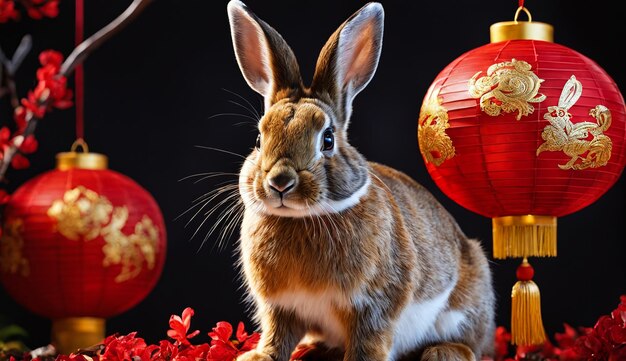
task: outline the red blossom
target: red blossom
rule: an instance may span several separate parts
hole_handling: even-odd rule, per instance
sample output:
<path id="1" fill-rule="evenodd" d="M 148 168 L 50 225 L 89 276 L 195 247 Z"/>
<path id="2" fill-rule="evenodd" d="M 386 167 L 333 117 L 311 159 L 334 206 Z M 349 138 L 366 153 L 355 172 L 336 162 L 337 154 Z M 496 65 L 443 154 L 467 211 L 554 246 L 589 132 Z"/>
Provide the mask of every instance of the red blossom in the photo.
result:
<path id="1" fill-rule="evenodd" d="M 11 196 L 4 189 L 0 189 L 0 205 L 3 205 L 9 202 Z"/>
<path id="2" fill-rule="evenodd" d="M 39 56 L 39 60 L 41 65 L 46 66 L 51 65 L 59 69 L 61 66 L 64 59 L 63 55 L 59 52 L 55 50 L 49 49 L 48 50 L 42 51 Z"/>
<path id="3" fill-rule="evenodd" d="M 31 154 L 35 152 L 38 148 L 38 142 L 34 136 L 35 135 L 29 135 L 29 136 L 25 138 L 22 142 L 19 147 L 20 152 L 24 153 L 25 154 Z"/>
<path id="4" fill-rule="evenodd" d="M 59 2 L 58 0 L 32 0 L 26 4 L 27 8 L 27 12 L 30 17 L 34 19 L 39 20 L 45 17 L 52 18 L 58 16 L 59 12 L 58 6 Z"/>
<path id="5" fill-rule="evenodd" d="M 236 359 L 236 357 L 255 348 L 259 341 L 261 335 L 255 332 L 249 335 L 245 332 L 244 325 L 241 321 L 239 324 L 236 332 L 237 340 L 231 340 L 233 329 L 231 324 L 227 322 L 218 322 L 213 331 L 208 334 L 211 338 L 211 346 L 209 358 L 216 361 L 232 361 Z"/>
<path id="6" fill-rule="evenodd" d="M 179 343 L 184 345 L 188 345 L 191 343 L 187 340 L 194 337 L 200 332 L 197 330 L 192 332 L 188 334 L 190 326 L 191 318 L 194 314 L 194 310 L 190 307 L 186 307 L 182 313 L 182 317 L 177 315 L 172 315 L 169 321 L 169 325 L 171 329 L 167 331 L 167 335 L 175 340 Z"/>
<path id="7" fill-rule="evenodd" d="M 124 336 L 113 335 L 106 338 L 104 342 L 105 348 L 104 352 L 100 358 L 101 361 L 120 361 L 133 360 L 133 357 L 143 352 L 147 346 L 144 339 L 135 337 L 137 333 L 135 331 Z"/>
<path id="8" fill-rule="evenodd" d="M 17 106 L 19 107 L 15 108 L 14 115 L 14 120 L 16 124 L 18 133 L 23 133 L 26 127 L 27 123 L 26 117 L 27 115 L 27 110 L 22 106 Z"/>
<path id="9" fill-rule="evenodd" d="M 15 8 L 15 3 L 11 0 L 0 0 L 0 23 L 6 22 L 10 20 L 19 20 L 19 12 Z"/>
<path id="10" fill-rule="evenodd" d="M 509 349 L 511 338 L 511 334 L 507 331 L 505 327 L 499 326 L 501 327 L 497 327 L 495 334 L 495 340 L 494 359 L 497 361 L 503 360 L 509 353 Z"/>
<path id="11" fill-rule="evenodd" d="M 29 167 L 30 167 L 30 162 L 27 158 L 22 155 L 18 153 L 15 153 L 11 161 L 11 166 L 15 169 L 25 169 Z"/>

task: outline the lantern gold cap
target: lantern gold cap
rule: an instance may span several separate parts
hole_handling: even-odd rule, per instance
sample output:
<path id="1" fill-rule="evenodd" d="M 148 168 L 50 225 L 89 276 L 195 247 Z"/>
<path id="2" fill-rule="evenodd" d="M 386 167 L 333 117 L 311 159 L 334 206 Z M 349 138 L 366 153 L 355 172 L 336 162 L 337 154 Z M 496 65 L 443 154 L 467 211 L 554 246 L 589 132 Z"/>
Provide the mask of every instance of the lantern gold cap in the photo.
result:
<path id="1" fill-rule="evenodd" d="M 83 139 L 78 139 L 73 144 L 70 152 L 61 152 L 56 155 L 56 168 L 59 170 L 80 169 L 103 170 L 108 168 L 108 159 L 105 155 L 97 153 L 89 153 L 87 144 L 86 144 Z M 78 147 L 82 148 L 83 152 L 77 152 Z"/>
<path id="2" fill-rule="evenodd" d="M 490 39 L 491 43 L 495 43 L 510 40 L 538 40 L 550 42 L 553 42 L 553 34 L 554 30 L 552 25 L 540 22 L 533 22 L 530 12 L 524 7 L 519 7 L 517 10 L 513 21 L 500 22 L 490 25 Z M 528 21 L 518 21 L 518 17 L 521 11 L 524 11 L 528 17 Z"/>

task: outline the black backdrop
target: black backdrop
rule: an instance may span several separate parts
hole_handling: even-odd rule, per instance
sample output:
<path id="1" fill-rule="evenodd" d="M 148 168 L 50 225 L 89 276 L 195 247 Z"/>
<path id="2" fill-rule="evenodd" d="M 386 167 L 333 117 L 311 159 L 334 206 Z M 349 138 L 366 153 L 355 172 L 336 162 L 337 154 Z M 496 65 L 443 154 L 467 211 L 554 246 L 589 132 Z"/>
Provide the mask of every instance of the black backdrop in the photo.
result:
<path id="1" fill-rule="evenodd" d="M 237 233 L 222 250 L 213 246 L 214 236 L 201 248 L 201 239 L 209 228 L 201 229 L 199 238 L 189 240 L 198 221 L 184 229 L 186 219 L 174 220 L 197 196 L 215 188 L 222 179 L 197 183 L 178 179 L 200 172 L 237 172 L 241 162 L 237 157 L 194 147 L 199 144 L 245 154 L 254 146 L 255 128 L 236 124 L 249 119 L 232 116 L 210 117 L 220 113 L 246 113 L 228 100 L 240 101 L 223 87 L 244 97 L 261 110 L 261 98 L 246 86 L 234 59 L 226 12 L 226 1 L 187 1 L 157 0 L 129 27 L 101 47 L 86 61 L 86 138 L 92 150 L 109 155 L 111 168 L 131 177 L 152 193 L 162 208 L 168 231 L 168 253 L 163 275 L 151 294 L 133 309 L 108 321 L 108 331 L 125 333 L 136 330 L 151 343 L 165 337 L 168 317 L 189 305 L 197 311 L 192 326 L 204 331 L 197 341 L 207 341 L 206 332 L 218 321 L 248 321 L 233 256 Z M 379 70 L 367 89 L 356 98 L 349 139 L 368 159 L 381 162 L 406 172 L 428 188 L 456 218 L 468 235 L 483 240 L 487 253 L 491 252 L 491 221 L 463 209 L 441 193 L 429 177 L 417 148 L 416 120 L 425 91 L 440 70 L 463 52 L 487 43 L 489 24 L 511 19 L 518 1 L 382 1 L 386 11 L 384 43 Z M 544 320 L 549 334 L 562 330 L 562 322 L 591 327 L 599 315 L 610 312 L 626 289 L 625 176 L 597 202 L 583 210 L 559 220 L 559 258 L 533 260 L 542 294 Z M 590 2 L 526 1 L 536 20 L 554 24 L 556 41 L 583 53 L 600 64 L 616 81 L 622 91 L 626 90 L 624 59 L 626 27 L 614 1 L 600 0 Z M 362 5 L 361 1 L 302 0 L 289 2 L 250 0 L 248 6 L 285 36 L 299 60 L 305 81 L 310 80 L 319 49 L 339 24 Z M 22 95 L 33 86 L 37 52 L 47 48 L 55 48 L 68 55 L 73 43 L 73 1 L 64 0 L 59 18 L 40 21 L 27 20 L 0 25 L 0 45 L 8 54 L 13 52 L 23 34 L 33 34 L 35 49 L 18 74 L 18 86 Z M 54 153 L 68 150 L 74 139 L 74 111 L 56 111 L 44 119 L 37 131 L 41 149 L 31 157 L 32 167 L 24 171 L 9 171 L 11 191 L 28 179 L 54 166 Z M 21 308 L 0 289 L 0 314 L 29 329 L 31 347 L 48 342 L 50 322 Z M 498 297 L 498 323 L 508 325 L 511 289 L 518 260 L 492 262 Z M 86 5 L 86 34 L 92 34 L 122 11 L 131 1 L 89 0 Z M 11 119 L 6 98 L 0 101 L 0 122 Z"/>

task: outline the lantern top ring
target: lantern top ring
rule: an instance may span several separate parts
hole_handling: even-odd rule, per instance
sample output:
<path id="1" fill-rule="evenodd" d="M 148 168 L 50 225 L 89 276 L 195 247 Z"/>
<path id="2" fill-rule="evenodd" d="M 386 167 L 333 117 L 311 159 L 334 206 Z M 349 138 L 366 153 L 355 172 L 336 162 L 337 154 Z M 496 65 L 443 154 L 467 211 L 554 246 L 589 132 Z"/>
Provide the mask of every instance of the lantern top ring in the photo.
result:
<path id="1" fill-rule="evenodd" d="M 77 138 L 74 142 L 71 147 L 71 152 L 75 152 L 77 151 L 79 147 L 83 149 L 83 153 L 89 153 L 89 149 L 88 145 L 83 138 Z"/>
<path id="2" fill-rule="evenodd" d="M 526 14 L 528 18 L 528 23 L 532 22 L 532 16 L 529 10 L 526 8 L 522 6 L 520 6 L 516 11 L 514 18 L 514 22 L 518 23 L 518 18 L 521 11 L 524 11 Z"/>

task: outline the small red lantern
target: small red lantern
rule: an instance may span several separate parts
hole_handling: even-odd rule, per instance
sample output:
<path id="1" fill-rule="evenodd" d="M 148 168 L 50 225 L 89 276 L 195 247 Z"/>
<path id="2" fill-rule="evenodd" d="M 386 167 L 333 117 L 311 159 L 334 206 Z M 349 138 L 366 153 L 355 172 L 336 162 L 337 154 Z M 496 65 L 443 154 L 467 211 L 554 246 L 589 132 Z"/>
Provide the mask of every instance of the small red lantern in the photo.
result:
<path id="1" fill-rule="evenodd" d="M 57 169 L 44 173 L 22 185 L 13 195 L 5 210 L 3 236 L 0 242 L 0 278 L 8 293 L 19 303 L 31 311 L 52 319 L 53 342 L 61 352 L 66 353 L 101 342 L 105 333 L 104 319 L 128 310 L 146 297 L 158 280 L 164 264 L 166 249 L 166 232 L 161 212 L 152 196 L 131 179 L 121 174 L 107 169 L 107 158 L 101 154 L 68 152 L 57 155 Z"/>
<path id="2" fill-rule="evenodd" d="M 520 257 L 525 259 L 520 270 L 530 270 L 526 256 L 556 256 L 556 219 L 586 207 L 605 193 L 620 177 L 626 161 L 626 109 L 619 89 L 607 73 L 594 62 L 578 52 L 552 42 L 552 25 L 532 22 L 528 10 L 520 5 L 513 22 L 498 23 L 491 26 L 491 43 L 465 53 L 448 65 L 436 78 L 425 96 L 418 124 L 418 134 L 420 149 L 430 175 L 445 194 L 467 209 L 493 219 L 494 258 Z M 530 276 L 521 278 L 513 293 L 512 333 L 514 344 L 538 344 L 545 339 L 538 303 L 538 291 Z M 515 295 L 532 294 L 536 301 L 519 303 Z M 517 22 L 520 11 L 526 11 L 529 22 Z M 535 319 L 518 320 L 532 314 Z"/>

